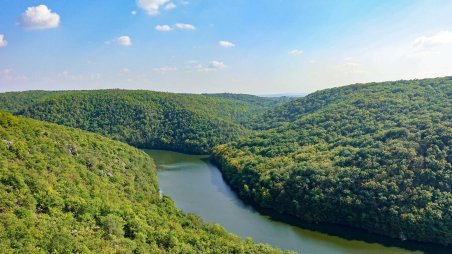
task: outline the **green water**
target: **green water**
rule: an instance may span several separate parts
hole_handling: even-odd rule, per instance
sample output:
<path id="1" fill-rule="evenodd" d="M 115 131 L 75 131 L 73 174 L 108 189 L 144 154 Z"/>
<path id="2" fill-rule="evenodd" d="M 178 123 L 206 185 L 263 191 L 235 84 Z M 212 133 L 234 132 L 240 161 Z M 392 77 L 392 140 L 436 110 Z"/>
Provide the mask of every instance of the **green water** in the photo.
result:
<path id="1" fill-rule="evenodd" d="M 187 212 L 197 214 L 206 221 L 218 223 L 231 232 L 244 238 L 251 237 L 255 242 L 267 243 L 285 250 L 293 250 L 303 253 L 322 253 L 326 254 L 333 253 L 353 254 L 362 253 L 390 254 L 397 253 L 452 253 L 452 250 L 440 246 L 397 241 L 345 227 L 329 225 L 311 227 L 298 227 L 276 220 L 270 216 L 260 214 L 253 207 L 242 202 L 224 181 L 218 168 L 208 162 L 207 156 L 190 155 L 167 151 L 155 150 L 146 150 L 154 159 L 157 165 L 160 187 L 163 193 L 173 199 L 177 207 Z"/>

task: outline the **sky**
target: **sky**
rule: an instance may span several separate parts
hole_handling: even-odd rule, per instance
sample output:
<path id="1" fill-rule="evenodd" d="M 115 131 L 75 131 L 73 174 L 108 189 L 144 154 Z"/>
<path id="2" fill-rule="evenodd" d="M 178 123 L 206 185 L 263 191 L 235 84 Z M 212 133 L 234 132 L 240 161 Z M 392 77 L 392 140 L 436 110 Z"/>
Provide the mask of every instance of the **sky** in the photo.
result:
<path id="1" fill-rule="evenodd" d="M 357 83 L 435 77 L 452 75 L 452 0 L 370 0 L 316 1 L 288 0 L 203 0 L 40 0 L 0 0 L 0 91 L 105 89 L 110 88 L 137 89 L 191 93 L 203 93 L 224 92 L 258 94 L 308 93 L 327 88 Z"/>

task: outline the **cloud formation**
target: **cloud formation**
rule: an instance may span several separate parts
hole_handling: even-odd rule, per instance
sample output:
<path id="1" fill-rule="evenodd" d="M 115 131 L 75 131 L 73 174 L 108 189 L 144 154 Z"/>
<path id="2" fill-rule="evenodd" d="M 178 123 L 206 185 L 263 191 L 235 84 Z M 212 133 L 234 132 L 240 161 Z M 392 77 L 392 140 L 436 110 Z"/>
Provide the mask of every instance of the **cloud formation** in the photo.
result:
<path id="1" fill-rule="evenodd" d="M 188 72 L 196 71 L 197 72 L 209 72 L 221 70 L 227 68 L 228 66 L 224 63 L 220 61 L 216 60 L 211 61 L 207 66 L 206 66 L 202 64 L 197 61 L 191 60 L 192 61 L 188 61 L 186 67 L 185 67 Z"/>
<path id="2" fill-rule="evenodd" d="M 303 51 L 299 49 L 294 49 L 290 51 L 289 50 L 288 54 L 293 55 L 299 55 L 303 54 Z"/>
<path id="3" fill-rule="evenodd" d="M 175 27 L 179 29 L 186 30 L 195 30 L 196 28 L 196 27 L 190 24 L 178 23 L 174 25 L 176 26 Z"/>
<path id="4" fill-rule="evenodd" d="M 137 0 L 137 3 L 139 7 L 146 11 L 148 15 L 154 16 L 159 14 L 160 13 L 159 11 L 162 7 L 166 10 L 168 10 L 172 9 L 176 7 L 176 5 L 168 0 Z"/>
<path id="5" fill-rule="evenodd" d="M 8 43 L 4 35 L 5 34 L 0 34 L 0 48 L 2 47 L 6 47 Z"/>
<path id="6" fill-rule="evenodd" d="M 116 39 L 116 40 L 119 45 L 126 46 L 130 46 L 132 45 L 132 41 L 130 37 L 128 36 L 121 36 Z"/>
<path id="7" fill-rule="evenodd" d="M 235 47 L 235 44 L 231 42 L 222 40 L 217 43 L 222 47 L 227 48 Z"/>
<path id="8" fill-rule="evenodd" d="M 173 30 L 173 28 L 172 28 L 168 25 L 156 25 L 155 28 L 157 31 L 161 31 L 165 32 Z"/>
<path id="9" fill-rule="evenodd" d="M 169 31 L 176 29 L 185 30 L 196 30 L 195 26 L 194 26 L 190 24 L 178 23 L 172 26 L 166 25 L 156 25 L 155 28 L 158 31 L 166 32 Z"/>
<path id="10" fill-rule="evenodd" d="M 227 65 L 220 61 L 213 60 L 215 61 L 211 61 L 208 66 L 208 69 L 213 70 L 220 70 L 228 67 L 227 66 Z"/>
<path id="11" fill-rule="evenodd" d="M 46 29 L 55 28 L 59 26 L 60 21 L 60 17 L 57 13 L 53 12 L 45 5 L 38 5 L 40 6 L 28 7 L 27 9 L 21 16 L 19 19 L 19 23 L 22 27 L 30 29 Z"/>
<path id="12" fill-rule="evenodd" d="M 415 47 L 424 48 L 432 47 L 440 45 L 451 44 L 452 44 L 452 32 L 446 31 L 442 31 L 432 36 L 425 36 L 419 37 L 415 39 L 414 44 Z"/>
<path id="13" fill-rule="evenodd" d="M 177 7 L 173 2 L 170 2 L 164 6 L 165 11 L 166 10 L 169 10 L 173 9 Z"/>

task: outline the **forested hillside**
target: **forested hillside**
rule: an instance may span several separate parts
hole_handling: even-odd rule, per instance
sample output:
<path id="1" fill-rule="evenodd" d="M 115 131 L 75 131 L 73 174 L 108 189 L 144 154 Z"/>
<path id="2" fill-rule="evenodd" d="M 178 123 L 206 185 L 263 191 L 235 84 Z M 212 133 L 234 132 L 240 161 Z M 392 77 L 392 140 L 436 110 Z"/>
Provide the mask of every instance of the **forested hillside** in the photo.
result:
<path id="1" fill-rule="evenodd" d="M 127 145 L 98 135 L 79 130 L 23 118 L 0 112 L 0 249 L 2 253 L 277 253 L 281 252 L 266 245 L 256 245 L 228 233 L 218 225 L 205 224 L 201 219 L 194 215 L 187 215 L 177 209 L 169 198 L 159 196 L 155 165 L 150 157 L 143 152 Z"/>
<path id="2" fill-rule="evenodd" d="M 24 99 L 27 95 L 13 93 L 3 94 L 4 101 L 0 106 L 17 114 L 37 119 L 86 130 L 102 134 L 138 147 L 168 149 L 192 153 L 209 153 L 215 145 L 225 143 L 250 134 L 249 130 L 242 125 L 251 117 L 262 113 L 278 104 L 280 100 L 247 95 L 205 95 L 179 94 L 145 91 L 107 90 L 99 90 L 97 91 L 79 91 L 57 92 L 38 99 L 33 96 L 29 96 L 29 100 Z M 25 101 L 26 107 L 15 104 L 16 101 L 20 102 Z M 29 95 L 35 95 L 32 91 Z"/>
<path id="3" fill-rule="evenodd" d="M 397 238 L 448 244 L 452 243 L 452 78 L 431 79 L 362 84 L 324 90 L 282 105 L 264 114 L 253 125 L 262 131 L 247 138 L 216 147 L 212 158 L 220 165 L 226 179 L 243 197 L 251 200 L 263 207 L 271 208 L 283 213 L 294 215 L 304 221 L 338 223 L 360 228 Z"/>
<path id="4" fill-rule="evenodd" d="M 246 127 L 249 129 L 258 129 L 258 122 L 259 122 L 256 118 L 260 117 L 263 114 L 268 112 L 269 110 L 274 108 L 279 105 L 283 105 L 284 103 L 295 99 L 293 98 L 284 96 L 278 97 L 261 97 L 253 95 L 242 94 L 222 93 L 215 94 L 202 94 L 206 96 L 228 99 L 232 99 L 245 102 L 253 105 L 253 111 L 252 111 L 239 121 L 241 125 Z"/>
<path id="5" fill-rule="evenodd" d="M 10 112 L 16 112 L 26 108 L 35 103 L 52 95 L 59 93 L 65 93 L 58 91 L 43 91 L 37 90 L 35 91 L 14 92 L 0 93 L 0 110 Z"/>
<path id="6" fill-rule="evenodd" d="M 215 145 L 213 159 L 221 167 L 224 177 L 242 196 L 262 206 L 295 216 L 304 221 L 337 223 L 353 226 L 397 238 L 448 244 L 452 244 L 452 143 L 452 77 L 432 79 L 360 84 L 324 90 L 281 104 L 286 99 L 264 98 L 246 95 L 224 94 L 194 95 L 139 91 L 115 90 L 52 92 L 9 93 L 0 95 L 7 99 L 0 106 L 17 114 L 99 133 L 138 147 L 161 148 L 194 153 L 209 153 Z"/>
<path id="7" fill-rule="evenodd" d="M 263 97 L 252 95 L 245 94 L 223 93 L 218 93 L 208 94 L 202 94 L 203 96 L 213 97 L 227 99 L 232 99 L 245 102 L 250 103 L 253 105 L 268 109 L 273 107 L 278 104 L 292 100 L 294 99 L 292 98 L 283 96 L 281 97 Z"/>

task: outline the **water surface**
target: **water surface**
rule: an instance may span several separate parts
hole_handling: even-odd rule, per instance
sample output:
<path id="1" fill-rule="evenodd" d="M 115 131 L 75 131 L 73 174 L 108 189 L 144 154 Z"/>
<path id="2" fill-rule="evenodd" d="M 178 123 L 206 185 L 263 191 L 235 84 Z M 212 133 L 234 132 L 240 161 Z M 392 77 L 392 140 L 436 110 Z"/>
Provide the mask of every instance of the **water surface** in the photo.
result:
<path id="1" fill-rule="evenodd" d="M 312 226 L 316 229 L 295 226 L 276 220 L 271 216 L 261 214 L 252 207 L 240 200 L 224 181 L 217 167 L 208 162 L 207 156 L 191 155 L 167 151 L 155 150 L 146 150 L 154 159 L 157 165 L 160 187 L 164 195 L 171 197 L 179 208 L 186 212 L 197 214 L 205 220 L 220 224 L 229 231 L 244 238 L 249 236 L 256 242 L 267 243 L 285 250 L 293 250 L 303 253 L 344 254 L 373 253 L 377 254 L 410 253 L 452 253 L 452 249 L 447 249 L 440 246 L 399 241 L 390 239 L 350 228 L 332 225 Z"/>

